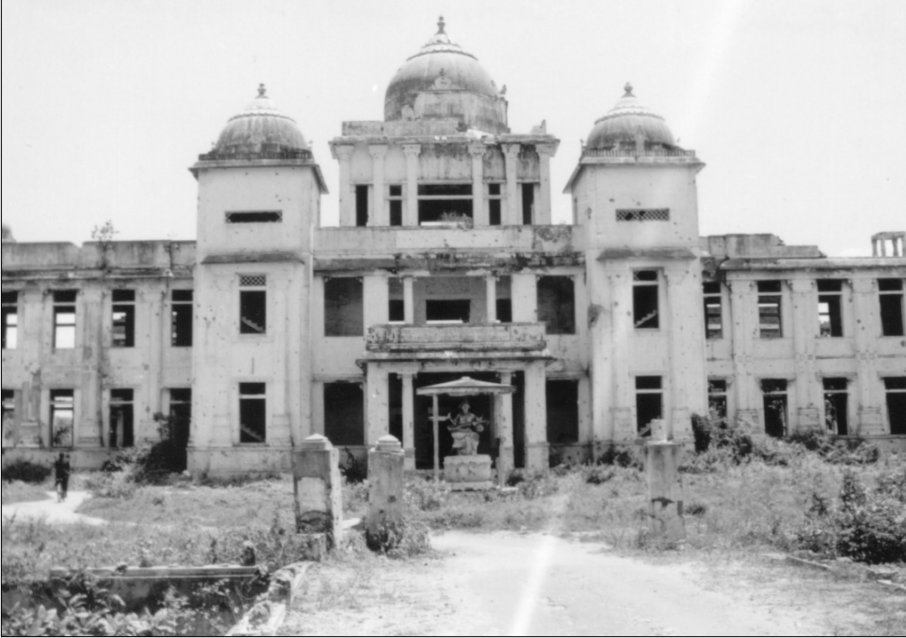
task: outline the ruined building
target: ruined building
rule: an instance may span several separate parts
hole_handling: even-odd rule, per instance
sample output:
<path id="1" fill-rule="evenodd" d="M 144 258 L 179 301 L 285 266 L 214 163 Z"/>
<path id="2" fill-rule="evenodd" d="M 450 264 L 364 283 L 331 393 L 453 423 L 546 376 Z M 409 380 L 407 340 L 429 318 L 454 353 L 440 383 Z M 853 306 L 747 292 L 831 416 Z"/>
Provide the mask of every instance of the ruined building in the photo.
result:
<path id="1" fill-rule="evenodd" d="M 560 142 L 541 125 L 527 132 L 509 131 L 507 98 L 474 56 L 450 40 L 441 21 L 438 32 L 400 67 L 387 87 L 383 120 L 345 122 L 329 148 L 339 167 L 339 227 L 320 225 L 320 200 L 328 192 L 317 161 L 295 120 L 276 109 L 264 90 L 226 125 L 215 146 L 190 168 L 198 184 L 197 241 L 116 241 L 105 238 L 84 245 L 4 242 L 2 254 L 2 370 L 3 440 L 6 457 L 42 457 L 71 448 L 76 465 L 98 465 L 113 449 L 159 439 L 164 425 L 186 450 L 189 470 L 224 475 L 287 468 L 291 448 L 311 433 L 321 433 L 356 455 L 387 431 L 402 439 L 408 468 L 431 468 L 430 400 L 418 388 L 465 377 L 515 386 L 515 393 L 472 398 L 472 411 L 489 419 L 478 449 L 495 457 L 498 469 L 547 467 L 550 462 L 599 454 L 607 445 L 633 442 L 654 418 L 664 418 L 675 437 L 690 440 L 692 418 L 711 412 L 773 437 L 810 427 L 906 446 L 906 357 L 903 232 L 877 235 L 875 257 L 830 259 L 813 246 L 785 246 L 775 235 L 699 237 L 696 186 L 700 158 L 677 145 L 665 121 L 640 103 L 629 86 L 613 108 L 593 124 L 565 190 L 572 200 L 572 224 L 552 225 L 550 163 Z M 447 398 L 439 409 L 455 414 L 459 399 Z M 441 456 L 449 452 L 449 436 L 441 436 Z"/>

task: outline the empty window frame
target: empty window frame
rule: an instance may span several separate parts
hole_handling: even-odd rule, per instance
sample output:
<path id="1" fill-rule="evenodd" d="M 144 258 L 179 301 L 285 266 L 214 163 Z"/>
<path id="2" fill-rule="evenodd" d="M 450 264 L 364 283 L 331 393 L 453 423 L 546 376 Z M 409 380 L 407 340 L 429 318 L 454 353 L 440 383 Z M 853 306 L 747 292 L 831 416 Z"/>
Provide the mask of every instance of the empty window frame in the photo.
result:
<path id="1" fill-rule="evenodd" d="M 781 338 L 783 334 L 782 328 L 781 281 L 758 281 L 757 286 L 757 294 L 759 329 L 759 337 L 764 338 Z"/>
<path id="2" fill-rule="evenodd" d="M 654 208 L 652 209 L 616 209 L 616 220 L 619 222 L 632 222 L 669 221 L 669 208 Z"/>
<path id="3" fill-rule="evenodd" d="M 497 322 L 502 323 L 512 323 L 512 303 L 510 298 L 498 298 L 496 301 L 496 314 Z"/>
<path id="4" fill-rule="evenodd" d="M 369 185 L 355 185 L 355 202 L 356 226 L 363 227 L 368 225 L 369 211 Z"/>
<path id="5" fill-rule="evenodd" d="M 193 290 L 171 290 L 171 346 L 176 347 L 191 347 L 193 338 Z"/>
<path id="6" fill-rule="evenodd" d="M 575 334 L 576 330 L 575 309 L 575 288 L 573 276 L 539 276 L 537 280 L 537 313 L 538 321 L 546 324 L 546 333 L 551 334 Z"/>
<path id="7" fill-rule="evenodd" d="M 18 293 L 14 291 L 9 292 L 2 292 L 2 327 L 0 327 L 2 339 L 2 349 L 14 349 L 17 347 L 18 329 Z"/>
<path id="8" fill-rule="evenodd" d="M 708 396 L 709 414 L 712 419 L 726 419 L 728 410 L 727 387 L 727 381 L 724 379 L 708 379 Z"/>
<path id="9" fill-rule="evenodd" d="M 192 392 L 190 388 L 170 388 L 169 393 L 169 432 L 165 433 L 168 439 L 175 441 L 179 449 L 183 449 L 188 443 L 190 433 Z"/>
<path id="10" fill-rule="evenodd" d="M 568 380 L 547 380 L 546 385 L 547 425 L 547 442 L 557 444 L 564 444 L 577 443 L 579 439 L 578 380 L 566 379 Z"/>
<path id="11" fill-rule="evenodd" d="M 633 272 L 633 320 L 635 329 L 659 329 L 659 276 L 657 270 L 639 270 Z"/>
<path id="12" fill-rule="evenodd" d="M 112 293 L 112 325 L 111 346 L 116 347 L 135 347 L 135 290 L 115 289 Z"/>
<path id="13" fill-rule="evenodd" d="M 637 376 L 635 380 L 636 394 L 636 412 L 637 430 L 639 434 L 650 435 L 650 424 L 652 420 L 663 418 L 663 400 L 662 377 L 658 376 Z"/>
<path id="14" fill-rule="evenodd" d="M 470 319 L 471 303 L 471 299 L 426 299 L 426 322 L 431 323 L 469 323 Z"/>
<path id="15" fill-rule="evenodd" d="M 761 385 L 763 400 L 765 431 L 769 436 L 780 438 L 787 434 L 788 411 L 787 380 L 783 379 L 762 379 Z"/>
<path id="16" fill-rule="evenodd" d="M 278 223 L 282 221 L 282 211 L 275 210 L 269 211 L 233 211 L 225 213 L 226 222 L 231 224 L 242 223 Z"/>
<path id="17" fill-rule="evenodd" d="M 902 279 L 887 278 L 878 280 L 881 328 L 881 335 L 886 336 L 904 336 L 904 285 Z"/>
<path id="18" fill-rule="evenodd" d="M 403 323 L 405 320 L 405 309 L 404 288 L 402 279 L 395 277 L 388 278 L 388 318 L 391 323 Z"/>
<path id="19" fill-rule="evenodd" d="M 251 334 L 262 335 L 266 333 L 266 304 L 267 300 L 266 287 L 267 280 L 265 275 L 240 275 L 239 306 L 239 334 Z"/>
<path id="20" fill-rule="evenodd" d="M 499 226 L 502 222 L 502 201 L 503 197 L 502 192 L 501 183 L 487 183 L 488 212 L 489 226 Z"/>
<path id="21" fill-rule="evenodd" d="M 522 225 L 533 225 L 535 218 L 535 193 L 536 183 L 524 183 L 521 185 L 522 195 L 521 201 L 522 205 Z"/>
<path id="22" fill-rule="evenodd" d="M 722 326 L 722 299 L 720 282 L 703 282 L 703 297 L 706 339 L 719 339 L 723 337 Z"/>
<path id="23" fill-rule="evenodd" d="M 334 446 L 354 445 L 364 445 L 364 397 L 361 385 L 355 382 L 332 382 L 324 384 L 324 434 Z"/>
<path id="24" fill-rule="evenodd" d="M 76 301 L 77 291 L 72 290 L 53 291 L 53 349 L 66 349 L 75 347 L 76 321 Z"/>
<path id="25" fill-rule="evenodd" d="M 266 443 L 266 383 L 244 382 L 239 384 L 239 443 Z"/>
<path id="26" fill-rule="evenodd" d="M 418 218 L 419 224 L 431 224 L 451 222 L 462 222 L 473 219 L 473 196 L 471 183 L 464 184 L 422 184 L 418 186 Z"/>
<path id="27" fill-rule="evenodd" d="M 389 185 L 388 190 L 389 222 L 391 226 L 402 226 L 403 222 L 403 203 L 402 186 L 397 184 Z"/>
<path id="28" fill-rule="evenodd" d="M 817 280 L 818 294 L 818 320 L 819 335 L 823 337 L 843 337 L 842 301 L 843 297 L 843 280 Z"/>
<path id="29" fill-rule="evenodd" d="M 134 390 L 128 389 L 111 389 L 110 393 L 109 416 L 109 448 L 125 448 L 134 446 L 135 442 L 134 431 Z"/>
<path id="30" fill-rule="evenodd" d="M 848 435 L 848 380 L 844 378 L 823 378 L 823 385 L 824 422 L 829 432 L 833 434 Z"/>
<path id="31" fill-rule="evenodd" d="M 0 406 L 2 406 L 2 429 L 3 443 L 4 447 L 10 443 L 14 443 L 14 425 L 16 420 L 15 397 L 15 391 L 11 389 L 2 389 L 2 402 L 0 402 Z"/>
<path id="32" fill-rule="evenodd" d="M 334 337 L 341 336 L 363 336 L 364 332 L 363 303 L 363 287 L 361 279 L 350 277 L 339 277 L 324 279 L 324 332 L 326 336 Z"/>
<path id="33" fill-rule="evenodd" d="M 50 432 L 50 442 L 52 447 L 72 447 L 74 436 L 73 430 L 74 424 L 74 390 L 69 389 L 50 390 L 50 412 L 49 416 Z"/>
<path id="34" fill-rule="evenodd" d="M 890 434 L 895 435 L 906 435 L 906 377 L 888 377 L 883 379 L 886 393 L 886 400 L 889 424 L 890 428 Z"/>

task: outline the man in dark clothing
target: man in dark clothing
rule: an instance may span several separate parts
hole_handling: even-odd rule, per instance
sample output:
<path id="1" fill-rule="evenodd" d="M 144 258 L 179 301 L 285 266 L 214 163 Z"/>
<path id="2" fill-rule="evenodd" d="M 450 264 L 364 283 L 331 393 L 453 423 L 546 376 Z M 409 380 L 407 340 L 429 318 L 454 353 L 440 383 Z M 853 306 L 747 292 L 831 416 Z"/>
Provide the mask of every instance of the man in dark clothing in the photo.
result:
<path id="1" fill-rule="evenodd" d="M 69 455 L 60 453 L 58 458 L 54 463 L 55 486 L 57 490 L 58 498 L 58 502 L 65 500 L 68 492 L 68 482 L 71 469 Z"/>

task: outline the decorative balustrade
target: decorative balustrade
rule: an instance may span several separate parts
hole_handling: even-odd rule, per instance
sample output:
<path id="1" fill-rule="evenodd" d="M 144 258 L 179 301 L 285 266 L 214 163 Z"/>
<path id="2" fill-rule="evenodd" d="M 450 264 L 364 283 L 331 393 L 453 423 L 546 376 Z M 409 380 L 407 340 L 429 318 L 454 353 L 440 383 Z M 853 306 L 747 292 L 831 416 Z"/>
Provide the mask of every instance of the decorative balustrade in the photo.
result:
<path id="1" fill-rule="evenodd" d="M 418 325 L 385 324 L 369 326 L 366 339 L 366 349 L 371 352 L 408 352 L 438 350 L 465 351 L 499 350 L 540 351 L 546 347 L 545 334 L 545 323 L 502 323 L 498 324 L 440 324 Z"/>

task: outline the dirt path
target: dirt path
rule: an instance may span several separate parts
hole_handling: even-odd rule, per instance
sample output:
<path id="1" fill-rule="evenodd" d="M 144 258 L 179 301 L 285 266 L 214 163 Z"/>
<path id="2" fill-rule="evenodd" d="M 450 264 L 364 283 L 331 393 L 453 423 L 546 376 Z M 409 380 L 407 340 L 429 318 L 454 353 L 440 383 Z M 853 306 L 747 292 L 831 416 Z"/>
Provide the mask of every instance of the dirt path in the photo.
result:
<path id="1" fill-rule="evenodd" d="M 106 523 L 105 520 L 76 513 L 75 509 L 91 495 L 87 492 L 81 491 L 70 491 L 65 501 L 57 502 L 56 492 L 47 491 L 47 500 L 15 503 L 2 506 L 2 515 L 3 519 L 14 517 L 18 520 L 27 520 L 42 519 L 50 523 L 83 523 L 96 525 Z"/>
<path id="2" fill-rule="evenodd" d="M 832 615 L 833 599 L 822 603 L 798 594 L 803 584 L 777 591 L 779 574 L 762 574 L 769 580 L 762 586 L 726 573 L 719 577 L 709 572 L 710 567 L 693 561 L 653 564 L 639 559 L 617 556 L 600 543 L 585 543 L 544 534 L 447 532 L 433 537 L 432 544 L 443 557 L 416 562 L 384 560 L 367 567 L 360 565 L 324 564 L 311 573 L 311 587 L 291 613 L 281 633 L 289 635 L 605 635 L 830 635 L 847 624 L 837 625 Z M 840 610 L 851 618 L 856 609 Z"/>

